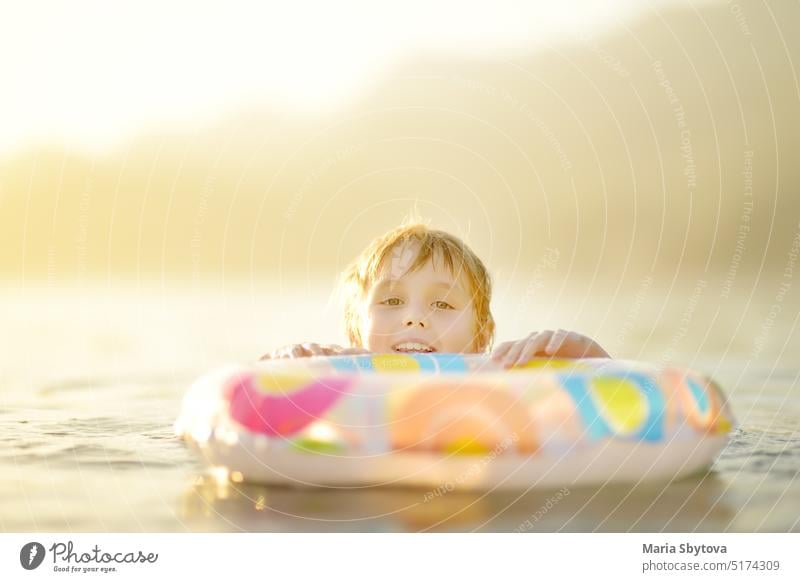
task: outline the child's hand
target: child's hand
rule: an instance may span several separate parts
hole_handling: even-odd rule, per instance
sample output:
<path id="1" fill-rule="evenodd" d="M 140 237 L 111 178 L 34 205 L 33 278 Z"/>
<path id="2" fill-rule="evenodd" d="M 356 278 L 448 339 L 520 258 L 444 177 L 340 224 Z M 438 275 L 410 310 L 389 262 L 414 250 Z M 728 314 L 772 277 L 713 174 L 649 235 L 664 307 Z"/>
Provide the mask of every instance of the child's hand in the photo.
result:
<path id="1" fill-rule="evenodd" d="M 494 350 L 491 357 L 496 361 L 501 361 L 506 368 L 516 365 L 523 365 L 536 356 L 572 358 L 611 357 L 608 353 L 592 339 L 577 333 L 560 329 L 554 332 L 550 330 L 532 333 L 525 339 L 502 343 Z"/>
<path id="2" fill-rule="evenodd" d="M 292 344 L 279 348 L 268 354 L 263 355 L 259 360 L 287 358 L 298 358 L 316 356 L 345 355 L 370 353 L 368 350 L 361 348 L 344 348 L 338 345 L 330 344 L 305 343 L 303 344 Z"/>

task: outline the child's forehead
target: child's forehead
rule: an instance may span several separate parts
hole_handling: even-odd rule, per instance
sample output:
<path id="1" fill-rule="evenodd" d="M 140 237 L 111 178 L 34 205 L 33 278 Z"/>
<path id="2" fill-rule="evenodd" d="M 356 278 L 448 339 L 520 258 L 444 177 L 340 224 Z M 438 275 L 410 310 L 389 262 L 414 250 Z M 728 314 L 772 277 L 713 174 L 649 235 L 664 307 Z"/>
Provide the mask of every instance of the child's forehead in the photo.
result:
<path id="1" fill-rule="evenodd" d="M 459 287 L 465 290 L 468 288 L 468 279 L 459 264 L 454 264 L 452 269 L 440 252 L 432 252 L 422 263 L 417 260 L 419 249 L 408 243 L 402 246 L 396 245 L 388 255 L 384 257 L 377 271 L 373 287 L 402 282 L 402 280 L 416 273 L 420 273 L 424 275 L 430 275 L 433 282 L 436 286 Z"/>

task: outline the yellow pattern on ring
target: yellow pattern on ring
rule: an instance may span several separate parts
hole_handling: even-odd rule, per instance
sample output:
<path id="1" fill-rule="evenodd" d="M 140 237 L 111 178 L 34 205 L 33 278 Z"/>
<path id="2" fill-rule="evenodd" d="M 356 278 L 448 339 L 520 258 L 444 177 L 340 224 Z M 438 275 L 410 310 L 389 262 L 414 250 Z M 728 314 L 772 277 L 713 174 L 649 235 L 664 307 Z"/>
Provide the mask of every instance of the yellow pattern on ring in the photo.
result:
<path id="1" fill-rule="evenodd" d="M 637 385 L 626 379 L 606 377 L 592 379 L 592 386 L 598 407 L 603 417 L 616 433 L 631 433 L 641 428 L 646 419 L 648 408 L 645 397 Z"/>
<path id="2" fill-rule="evenodd" d="M 419 364 L 415 358 L 404 354 L 380 354 L 373 356 L 372 361 L 373 369 L 377 372 L 419 372 L 420 368 Z"/>
<path id="3" fill-rule="evenodd" d="M 582 369 L 586 369 L 587 366 L 574 360 L 562 359 L 535 359 L 521 365 L 512 367 L 512 370 L 539 369 L 546 369 L 544 370 L 569 368 Z"/>
<path id="4" fill-rule="evenodd" d="M 254 385 L 259 391 L 270 394 L 278 394 L 283 395 L 290 394 L 299 390 L 310 384 L 316 378 L 310 373 L 295 372 L 287 373 L 268 373 L 264 372 L 256 375 Z"/>
<path id="5" fill-rule="evenodd" d="M 484 455 L 490 452 L 490 448 L 473 438 L 465 437 L 449 442 L 444 448 L 446 453 L 458 455 Z"/>
<path id="6" fill-rule="evenodd" d="M 731 421 L 720 413 L 715 423 L 714 427 L 717 434 L 724 434 L 730 432 L 733 427 L 733 425 Z"/>

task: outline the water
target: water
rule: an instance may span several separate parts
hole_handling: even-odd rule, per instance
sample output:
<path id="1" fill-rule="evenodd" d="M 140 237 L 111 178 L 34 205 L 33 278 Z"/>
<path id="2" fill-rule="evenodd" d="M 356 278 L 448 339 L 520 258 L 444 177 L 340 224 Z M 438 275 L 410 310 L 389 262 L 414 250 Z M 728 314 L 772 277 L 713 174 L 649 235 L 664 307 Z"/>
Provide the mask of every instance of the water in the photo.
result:
<path id="1" fill-rule="evenodd" d="M 0 413 L 0 527 L 4 531 L 588 531 L 800 531 L 800 392 L 794 326 L 777 322 L 772 330 L 776 349 L 760 351 L 754 360 L 745 340 L 724 342 L 723 332 L 703 328 L 722 348 L 702 350 L 687 340 L 676 353 L 667 324 L 685 305 L 685 297 L 664 311 L 662 322 L 645 313 L 620 350 L 627 357 L 658 360 L 661 353 L 676 354 L 676 360 L 713 374 L 728 393 L 740 424 L 729 445 L 709 472 L 673 483 L 487 494 L 454 491 L 426 501 L 422 491 L 412 489 L 308 490 L 219 481 L 206 473 L 196 457 L 171 432 L 187 383 L 207 370 L 227 362 L 251 360 L 279 344 L 312 339 L 339 341 L 336 307 L 328 304 L 324 290 L 304 290 L 271 297 L 254 288 L 171 289 L 128 287 L 6 289 L 1 316 L 5 344 L 0 361 L 3 383 Z M 572 323 L 566 312 L 590 330 L 594 324 L 587 316 L 566 308 L 559 313 L 533 314 Z M 515 320 L 501 308 L 495 312 L 499 322 Z M 517 330 L 507 324 L 503 336 L 514 337 Z M 653 326 L 663 333 L 651 340 Z"/>

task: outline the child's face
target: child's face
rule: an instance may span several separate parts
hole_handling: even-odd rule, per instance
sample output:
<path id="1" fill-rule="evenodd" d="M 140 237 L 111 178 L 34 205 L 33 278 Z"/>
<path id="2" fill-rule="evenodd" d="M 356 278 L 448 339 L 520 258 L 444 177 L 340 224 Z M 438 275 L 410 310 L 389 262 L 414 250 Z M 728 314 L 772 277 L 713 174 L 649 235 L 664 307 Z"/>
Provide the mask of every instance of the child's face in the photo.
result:
<path id="1" fill-rule="evenodd" d="M 383 265 L 381 275 L 367 295 L 362 333 L 364 347 L 373 352 L 426 352 L 431 351 L 461 353 L 476 351 L 476 319 L 468 283 L 464 273 L 457 280 L 440 261 L 429 261 L 413 273 L 404 273 L 405 269 L 392 269 L 391 265 Z M 417 249 L 411 246 L 401 253 L 414 259 Z M 403 260 L 409 266 L 414 260 Z"/>

